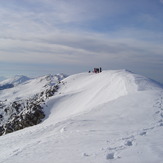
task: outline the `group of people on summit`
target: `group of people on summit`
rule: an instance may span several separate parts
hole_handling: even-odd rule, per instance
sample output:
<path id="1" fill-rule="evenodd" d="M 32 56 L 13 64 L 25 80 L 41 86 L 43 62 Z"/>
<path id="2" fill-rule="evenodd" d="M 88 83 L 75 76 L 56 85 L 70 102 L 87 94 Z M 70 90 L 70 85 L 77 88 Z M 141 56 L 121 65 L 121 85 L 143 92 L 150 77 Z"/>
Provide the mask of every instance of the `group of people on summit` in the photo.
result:
<path id="1" fill-rule="evenodd" d="M 99 73 L 102 72 L 102 68 L 101 67 L 99 68 L 94 68 L 93 72 L 95 73 Z M 91 72 L 90 70 L 89 73 Z"/>

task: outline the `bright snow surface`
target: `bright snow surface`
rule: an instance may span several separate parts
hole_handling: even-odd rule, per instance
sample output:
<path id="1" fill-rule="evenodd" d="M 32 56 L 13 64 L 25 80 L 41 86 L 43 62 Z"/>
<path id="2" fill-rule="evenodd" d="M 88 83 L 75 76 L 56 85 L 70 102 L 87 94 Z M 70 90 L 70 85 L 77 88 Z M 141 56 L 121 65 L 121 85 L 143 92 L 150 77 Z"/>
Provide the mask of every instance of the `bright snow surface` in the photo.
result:
<path id="1" fill-rule="evenodd" d="M 98 74 L 90 73 L 84 73 L 72 75 L 64 79 L 60 88 L 57 93 L 46 102 L 47 107 L 43 108 L 46 114 L 46 117 L 42 123 L 36 126 L 31 127 L 9 134 L 0 137 L 0 163 L 79 163 L 158 163 L 163 163 L 163 143 L 162 139 L 163 133 L 163 91 L 162 86 L 147 78 L 132 73 L 125 70 L 117 70 L 115 71 L 104 71 Z M 34 83 L 32 87 L 36 87 Z"/>

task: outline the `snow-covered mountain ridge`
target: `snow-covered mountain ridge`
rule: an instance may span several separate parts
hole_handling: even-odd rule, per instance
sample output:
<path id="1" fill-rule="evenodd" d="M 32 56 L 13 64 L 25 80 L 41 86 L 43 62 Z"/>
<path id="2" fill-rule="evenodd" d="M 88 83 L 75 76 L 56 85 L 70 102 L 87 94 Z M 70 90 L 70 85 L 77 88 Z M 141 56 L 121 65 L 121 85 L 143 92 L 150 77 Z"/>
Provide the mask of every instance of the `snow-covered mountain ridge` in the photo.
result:
<path id="1" fill-rule="evenodd" d="M 13 78 L 0 82 L 1 85 L 12 85 L 12 87 L 9 87 L 1 90 L 0 93 L 0 135 L 8 133 L 31 126 L 35 125 L 41 122 L 41 121 L 45 116 L 44 112 L 42 111 L 43 107 L 42 105 L 48 97 L 53 96 L 56 91 L 57 91 L 59 82 L 65 77 L 63 74 L 58 75 L 52 76 L 54 75 L 49 75 L 41 77 L 31 79 L 27 77 L 23 76 L 17 76 Z"/>
<path id="2" fill-rule="evenodd" d="M 65 116 L 67 118 L 69 114 L 72 115 L 80 114 L 86 112 L 90 111 L 92 109 L 96 108 L 100 105 L 107 103 L 113 100 L 115 100 L 121 97 L 122 96 L 129 96 L 133 94 L 138 93 L 141 91 L 147 91 L 158 90 L 162 89 L 162 85 L 152 80 L 137 74 L 132 73 L 126 70 L 118 70 L 114 71 L 109 70 L 111 71 L 103 71 L 102 73 L 96 74 L 92 73 L 88 74 L 89 73 L 83 73 L 72 75 L 64 79 L 63 82 L 66 83 L 65 86 L 61 87 L 59 91 L 62 96 L 58 96 L 57 99 L 58 100 L 63 102 L 59 104 L 59 108 L 62 108 L 57 110 L 57 114 L 59 114 L 60 115 L 53 114 L 57 117 L 54 119 L 60 118 Z M 69 103 L 74 106 L 70 109 L 70 108 L 67 109 L 64 107 L 70 104 Z M 73 102 L 77 100 L 81 101 L 79 106 L 79 102 Z M 53 97 L 49 103 L 53 102 L 54 101 Z M 57 100 L 54 107 L 53 106 L 54 109 L 57 104 Z M 62 114 L 65 113 L 66 111 L 66 114 Z"/>
<path id="3" fill-rule="evenodd" d="M 62 80 L 56 93 L 45 100 L 45 104 L 41 105 L 46 116 L 41 124 L 14 132 L 0 137 L 0 162 L 10 163 L 33 162 L 44 163 L 46 162 L 51 163 L 55 162 L 60 163 L 74 162 L 75 163 L 84 163 L 88 162 L 99 163 L 106 163 L 110 162 L 115 163 L 161 163 L 163 159 L 163 144 L 162 140 L 163 128 L 163 88 L 160 84 L 142 76 L 130 72 L 125 70 L 117 70 L 113 71 L 104 71 L 98 74 L 92 73 L 83 73 L 72 75 Z"/>

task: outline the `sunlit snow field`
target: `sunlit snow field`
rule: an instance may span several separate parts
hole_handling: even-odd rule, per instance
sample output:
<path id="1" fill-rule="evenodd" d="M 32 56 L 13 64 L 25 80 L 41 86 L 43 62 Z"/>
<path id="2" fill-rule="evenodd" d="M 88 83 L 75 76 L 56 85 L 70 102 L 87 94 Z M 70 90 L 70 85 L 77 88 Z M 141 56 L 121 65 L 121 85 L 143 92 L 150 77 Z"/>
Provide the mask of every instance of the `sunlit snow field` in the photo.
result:
<path id="1" fill-rule="evenodd" d="M 106 163 L 161 163 L 163 159 L 163 143 L 162 139 L 163 131 L 163 88 L 160 84 L 142 76 L 130 72 L 125 70 L 108 70 L 98 74 L 92 73 L 83 73 L 72 75 L 62 80 L 62 84 L 56 94 L 47 100 L 44 109 L 46 116 L 41 124 L 11 133 L 0 137 L 0 163 L 27 163 L 31 162 L 40 163 Z M 27 88 L 24 84 L 14 87 L 14 91 L 21 97 L 29 96 L 32 90 L 41 90 L 42 82 L 44 81 L 36 80 L 30 84 Z M 4 93 L 0 92 L 0 97 L 10 99 L 15 98 L 14 94 L 8 90 L 3 90 Z"/>

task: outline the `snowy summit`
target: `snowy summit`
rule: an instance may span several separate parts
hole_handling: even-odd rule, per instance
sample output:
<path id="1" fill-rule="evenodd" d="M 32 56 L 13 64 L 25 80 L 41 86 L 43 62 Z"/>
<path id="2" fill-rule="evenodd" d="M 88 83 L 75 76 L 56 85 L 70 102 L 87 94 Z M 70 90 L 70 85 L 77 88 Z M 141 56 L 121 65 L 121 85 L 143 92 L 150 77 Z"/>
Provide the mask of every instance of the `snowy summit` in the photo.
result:
<path id="1" fill-rule="evenodd" d="M 39 124 L 6 134 L 0 135 L 0 163 L 27 163 L 31 162 L 40 163 L 117 163 L 161 163 L 163 159 L 163 143 L 162 139 L 163 131 L 163 86 L 155 81 L 134 73 L 124 70 L 108 70 L 100 73 L 83 73 L 72 75 L 68 77 L 62 76 L 46 76 L 34 79 L 29 79 L 16 85 L 0 90 L 1 105 L 1 125 L 9 124 L 11 120 L 9 112 L 24 116 L 29 112 L 33 115 L 35 110 L 32 104 L 34 103 L 44 114 Z M 14 110 L 13 101 L 21 106 L 18 111 L 12 112 Z M 3 112 L 4 105 L 11 109 L 7 112 Z"/>

